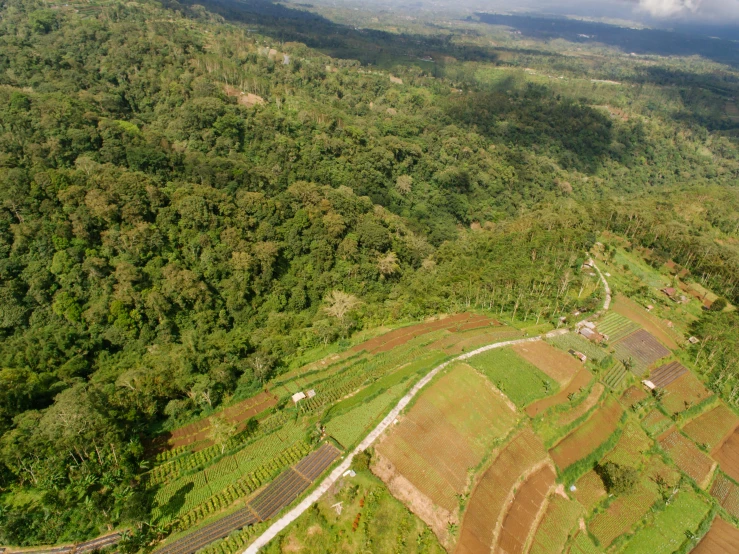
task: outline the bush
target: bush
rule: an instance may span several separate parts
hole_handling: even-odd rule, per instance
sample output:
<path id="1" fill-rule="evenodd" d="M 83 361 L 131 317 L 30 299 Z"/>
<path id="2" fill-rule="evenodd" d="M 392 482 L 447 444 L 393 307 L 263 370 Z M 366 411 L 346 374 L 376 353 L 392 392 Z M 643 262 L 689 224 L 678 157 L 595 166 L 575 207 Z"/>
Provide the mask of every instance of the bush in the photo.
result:
<path id="1" fill-rule="evenodd" d="M 639 474 L 636 469 L 611 462 L 606 462 L 605 464 L 596 466 L 595 470 L 601 478 L 608 492 L 615 494 L 624 494 L 630 492 L 638 482 L 639 478 Z"/>

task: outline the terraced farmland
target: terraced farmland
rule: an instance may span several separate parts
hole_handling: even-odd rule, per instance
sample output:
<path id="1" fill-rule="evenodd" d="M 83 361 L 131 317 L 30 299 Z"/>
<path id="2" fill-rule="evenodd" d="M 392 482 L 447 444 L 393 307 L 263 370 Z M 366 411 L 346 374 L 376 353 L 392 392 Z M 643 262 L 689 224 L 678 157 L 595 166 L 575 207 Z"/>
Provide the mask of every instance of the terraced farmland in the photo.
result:
<path id="1" fill-rule="evenodd" d="M 298 497 L 322 473 L 330 466 L 340 453 L 335 447 L 329 444 L 323 444 L 320 448 L 303 458 L 293 467 L 284 472 L 261 492 L 247 503 L 247 507 L 230 514 L 156 550 L 157 554 L 191 554 L 217 540 L 228 536 L 234 531 L 254 524 L 272 517 Z"/>
<path id="2" fill-rule="evenodd" d="M 653 336 L 645 330 L 640 329 L 620 340 L 613 345 L 615 352 L 615 356 L 621 361 L 630 360 L 632 365 L 630 369 L 638 377 L 642 376 L 650 365 L 672 353 L 665 347 Z"/>
<path id="3" fill-rule="evenodd" d="M 712 453 L 713 458 L 720 464 L 722 470 L 733 479 L 739 482 L 739 429 L 736 429 L 721 446 Z"/>
<path id="4" fill-rule="evenodd" d="M 577 502 L 566 499 L 555 493 L 550 498 L 546 511 L 534 535 L 531 548 L 529 554 L 559 554 L 563 551 L 569 535 L 576 527 L 578 519 L 582 512 L 582 506 Z"/>
<path id="5" fill-rule="evenodd" d="M 494 534 L 497 523 L 503 515 L 507 498 L 521 475 L 545 459 L 546 455 L 543 445 L 536 435 L 526 427 L 497 456 L 490 467 L 485 471 L 470 497 L 469 503 L 462 522 L 455 554 L 477 554 L 481 552 L 490 552 L 496 538 Z"/>
<path id="6" fill-rule="evenodd" d="M 543 341 L 537 341 L 530 343 L 525 343 L 513 346 L 512 348 L 519 356 L 539 369 L 562 387 L 566 386 L 582 368 L 582 363 L 572 355 L 561 351 Z"/>
<path id="7" fill-rule="evenodd" d="M 659 512 L 648 525 L 638 530 L 634 536 L 623 550 L 623 554 L 670 554 L 678 550 L 687 539 L 688 535 L 696 532 L 700 524 L 708 513 L 710 507 L 700 496 L 690 489 L 683 489 L 675 496 L 663 511 Z"/>
<path id="8" fill-rule="evenodd" d="M 656 486 L 650 481 L 642 480 L 632 492 L 615 500 L 603 512 L 599 513 L 589 522 L 588 527 L 590 531 L 598 540 L 603 547 L 607 547 L 619 536 L 629 531 L 650 509 L 659 496 Z"/>
<path id="9" fill-rule="evenodd" d="M 712 485 L 710 493 L 727 512 L 735 518 L 739 518 L 739 486 L 722 473 L 718 473 Z"/>
<path id="10" fill-rule="evenodd" d="M 688 369 L 678 362 L 674 361 L 663 365 L 651 371 L 649 378 L 649 381 L 655 385 L 656 387 L 663 388 L 671 383 L 684 374 L 688 372 Z"/>
<path id="11" fill-rule="evenodd" d="M 540 398 L 556 392 L 558 388 L 556 382 L 534 366 L 519 356 L 511 348 L 500 348 L 477 355 L 470 359 L 468 363 L 488 376 L 495 386 L 511 399 L 517 407 L 523 407 Z"/>
<path id="12" fill-rule="evenodd" d="M 602 382 L 611 389 L 614 390 L 618 389 L 628 374 L 628 371 L 624 365 L 619 360 L 602 376 Z"/>
<path id="13" fill-rule="evenodd" d="M 661 446 L 671 457 L 679 469 L 693 479 L 704 489 L 710 480 L 715 464 L 709 457 L 699 450 L 696 445 L 673 428 L 667 431 L 658 439 Z"/>
<path id="14" fill-rule="evenodd" d="M 393 465 L 395 469 L 437 505 L 450 512 L 454 511 L 458 504 L 457 495 L 462 494 L 466 488 L 469 469 L 478 465 L 494 440 L 505 436 L 512 428 L 519 417 L 509 406 L 507 400 L 488 383 L 487 379 L 465 364 L 455 364 L 451 370 L 430 386 L 401 421 L 377 447 L 377 452 Z"/>
<path id="15" fill-rule="evenodd" d="M 530 417 L 534 417 L 556 406 L 565 405 L 570 403 L 572 397 L 587 389 L 594 376 L 587 370 L 582 367 L 577 374 L 573 377 L 566 387 L 562 389 L 556 394 L 539 400 L 531 404 L 526 407 L 526 412 Z"/>
<path id="16" fill-rule="evenodd" d="M 503 520 L 495 551 L 510 554 L 522 554 L 525 550 L 527 538 L 531 532 L 538 514 L 554 484 L 556 474 L 551 466 L 546 465 L 536 471 L 519 487 Z"/>
<path id="17" fill-rule="evenodd" d="M 707 450 L 711 450 L 722 445 L 725 439 L 729 437 L 739 425 L 739 418 L 727 407 L 722 403 L 716 407 L 694 419 L 684 426 L 682 431 L 698 445 L 703 445 Z"/>
<path id="18" fill-rule="evenodd" d="M 716 517 L 714 520 L 708 533 L 692 551 L 693 554 L 723 554 L 739 552 L 739 530 L 719 517 Z"/>
<path id="19" fill-rule="evenodd" d="M 612 311 L 608 312 L 596 325 L 598 332 L 608 337 L 608 341 L 612 343 L 617 341 L 638 330 L 641 327 L 636 323 L 621 315 Z"/>
<path id="20" fill-rule="evenodd" d="M 673 381 L 665 387 L 665 393 L 660 402 L 668 414 L 680 413 L 704 401 L 712 395 L 692 372 L 687 372 Z"/>
<path id="21" fill-rule="evenodd" d="M 546 342 L 566 352 L 570 350 L 579 351 L 586 355 L 589 360 L 599 362 L 607 356 L 607 352 L 603 349 L 580 335 L 575 333 L 569 333 L 546 339 Z"/>
<path id="22" fill-rule="evenodd" d="M 609 398 L 603 406 L 595 412 L 592 416 L 549 451 L 558 468 L 563 470 L 588 455 L 595 450 L 611 436 L 616 430 L 623 411 L 621 407 L 615 399 Z"/>

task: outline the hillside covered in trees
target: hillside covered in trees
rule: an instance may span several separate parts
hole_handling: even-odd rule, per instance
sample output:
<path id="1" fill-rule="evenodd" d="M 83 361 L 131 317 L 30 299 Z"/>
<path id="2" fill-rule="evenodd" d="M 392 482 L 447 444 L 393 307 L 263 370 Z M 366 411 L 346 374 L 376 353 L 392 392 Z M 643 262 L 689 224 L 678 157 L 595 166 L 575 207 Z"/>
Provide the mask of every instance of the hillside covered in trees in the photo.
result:
<path id="1" fill-rule="evenodd" d="M 583 286 L 580 265 L 599 232 L 609 228 L 684 265 L 732 302 L 738 302 L 739 156 L 731 116 L 710 110 L 737 88 L 737 73 L 713 62 L 671 59 L 647 64 L 610 57 L 596 73 L 620 67 L 625 87 L 592 83 L 587 59 L 573 61 L 567 81 L 540 77 L 568 60 L 564 53 L 484 46 L 480 34 L 449 40 L 433 36 L 387 35 L 395 54 L 407 41 L 447 58 L 434 68 L 402 58 L 382 69 L 341 55 L 386 35 L 355 32 L 309 12 L 255 2 L 263 21 L 232 5 L 191 5 L 145 1 L 82 6 L 27 0 L 0 1 L 0 543 L 30 545 L 89 539 L 109 527 L 150 522 L 149 501 L 138 482 L 147 465 L 147 444 L 158 433 L 255 393 L 307 350 L 346 340 L 359 330 L 477 307 L 508 318 L 554 321 L 581 305 L 569 291 Z M 699 324 L 730 345 L 736 342 L 735 314 L 709 315 Z M 736 371 L 736 349 L 725 348 L 725 370 Z M 328 43 L 322 25 L 343 38 Z M 288 43 L 275 30 L 284 19 Z"/>

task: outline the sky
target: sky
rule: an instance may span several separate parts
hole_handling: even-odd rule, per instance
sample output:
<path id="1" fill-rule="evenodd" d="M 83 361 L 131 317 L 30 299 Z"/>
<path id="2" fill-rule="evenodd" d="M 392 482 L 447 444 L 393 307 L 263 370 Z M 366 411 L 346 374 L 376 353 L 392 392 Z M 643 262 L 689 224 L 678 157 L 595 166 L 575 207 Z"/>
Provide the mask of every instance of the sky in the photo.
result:
<path id="1" fill-rule="evenodd" d="M 581 0 L 524 0 L 517 5 L 555 13 L 569 13 L 575 15 L 583 15 L 606 16 L 657 22 L 709 23 L 720 24 L 739 24 L 739 0 Z"/>

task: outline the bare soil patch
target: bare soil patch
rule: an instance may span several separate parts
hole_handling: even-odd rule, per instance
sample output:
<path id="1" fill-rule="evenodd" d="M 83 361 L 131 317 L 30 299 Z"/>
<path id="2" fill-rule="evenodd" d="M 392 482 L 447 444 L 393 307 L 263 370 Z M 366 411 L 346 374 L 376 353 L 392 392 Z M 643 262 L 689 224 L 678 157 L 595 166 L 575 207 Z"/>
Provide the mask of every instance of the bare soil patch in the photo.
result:
<path id="1" fill-rule="evenodd" d="M 688 424 L 683 427 L 683 432 L 697 444 L 706 446 L 708 450 L 718 449 L 733 433 L 739 425 L 739 418 L 727 407 L 723 404 L 719 404 L 718 406 L 692 420 Z"/>
<path id="2" fill-rule="evenodd" d="M 543 341 L 538 341 L 530 343 L 525 343 L 513 346 L 513 350 L 522 357 L 531 363 L 554 380 L 562 387 L 566 386 L 582 368 L 582 363 L 571 355 L 560 350 Z"/>
<path id="3" fill-rule="evenodd" d="M 691 371 L 682 375 L 665 387 L 666 393 L 660 402 L 668 414 L 680 413 L 701 402 L 708 398 L 712 394 Z"/>

